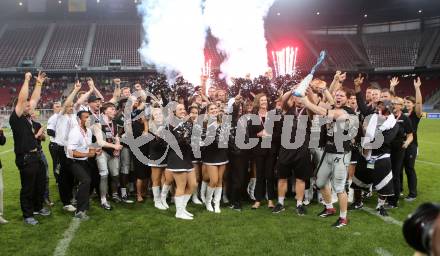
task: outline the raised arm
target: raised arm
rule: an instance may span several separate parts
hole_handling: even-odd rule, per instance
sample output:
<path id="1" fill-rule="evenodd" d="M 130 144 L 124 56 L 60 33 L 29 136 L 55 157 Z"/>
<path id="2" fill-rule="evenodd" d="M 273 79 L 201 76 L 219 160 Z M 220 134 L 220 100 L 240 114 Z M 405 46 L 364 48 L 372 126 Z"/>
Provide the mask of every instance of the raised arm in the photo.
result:
<path id="1" fill-rule="evenodd" d="M 414 80 L 414 84 L 416 95 L 415 94 L 416 101 L 415 112 L 417 116 L 417 117 L 421 118 L 423 109 L 423 105 L 422 96 L 420 88 L 421 86 L 421 82 L 420 77 L 416 77 L 418 78 Z"/>
<path id="2" fill-rule="evenodd" d="M 398 79 L 398 77 L 393 77 L 390 81 L 390 92 L 393 92 L 391 93 L 396 94 L 395 91 L 395 87 L 401 82 Z"/>
<path id="3" fill-rule="evenodd" d="M 75 85 L 73 90 L 66 99 L 62 106 L 61 113 L 64 113 L 65 111 L 66 106 L 69 105 L 73 104 L 73 101 L 77 93 L 78 93 L 81 88 L 81 83 L 78 81 L 76 81 Z"/>
<path id="4" fill-rule="evenodd" d="M 93 87 L 90 87 L 89 91 L 85 92 L 87 93 L 82 94 L 80 98 L 78 98 L 74 105 L 74 108 L 77 109 L 86 102 L 92 93 L 93 93 L 94 89 Z"/>
<path id="5" fill-rule="evenodd" d="M 329 88 L 330 94 L 342 87 L 342 85 L 346 78 L 346 71 L 345 73 L 341 73 L 341 71 L 337 70 L 333 80 Z"/>
<path id="6" fill-rule="evenodd" d="M 25 74 L 25 79 L 19 93 L 17 101 L 15 108 L 15 111 L 18 117 L 22 116 L 22 115 L 24 111 L 29 94 L 29 83 L 32 77 L 32 74 L 28 72 L 28 73 Z"/>
<path id="7" fill-rule="evenodd" d="M 42 86 L 46 79 L 46 74 L 43 72 L 39 71 L 38 75 L 36 78 L 36 83 L 32 94 L 29 102 L 30 106 L 30 110 L 33 111 L 36 107 L 40 99 L 41 95 L 41 90 Z"/>
<path id="8" fill-rule="evenodd" d="M 115 104 L 116 104 L 121 94 L 121 90 L 120 86 L 121 84 L 121 80 L 118 78 L 116 78 L 113 80 L 115 87 L 112 98 L 108 101 Z"/>
<path id="9" fill-rule="evenodd" d="M 359 110 L 363 116 L 367 116 L 371 114 L 372 114 L 365 102 L 365 100 L 361 90 L 361 85 L 363 84 L 364 78 L 360 73 L 359 75 L 354 81 L 356 97 L 357 103 Z"/>
<path id="10" fill-rule="evenodd" d="M 92 78 L 88 78 L 87 81 L 87 85 L 88 83 L 89 88 L 92 87 L 93 87 L 93 90 L 95 91 L 93 91 L 97 97 L 102 99 L 103 101 L 105 100 L 103 96 L 100 92 L 96 87 L 94 84 L 94 82 Z"/>
<path id="11" fill-rule="evenodd" d="M 328 109 L 317 105 L 309 101 L 308 97 L 301 97 L 301 101 L 307 109 L 316 114 L 321 116 L 328 117 L 335 120 L 341 118 L 345 117 L 346 115 L 345 111 L 338 109 Z M 311 93 L 309 89 L 309 93 Z"/>

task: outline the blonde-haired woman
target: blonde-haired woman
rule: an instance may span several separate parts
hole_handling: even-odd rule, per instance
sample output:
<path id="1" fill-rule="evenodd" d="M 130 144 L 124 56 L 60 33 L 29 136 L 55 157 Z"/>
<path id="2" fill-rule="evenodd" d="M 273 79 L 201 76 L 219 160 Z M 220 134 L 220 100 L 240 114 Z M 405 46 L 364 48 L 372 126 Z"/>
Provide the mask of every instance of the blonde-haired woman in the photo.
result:
<path id="1" fill-rule="evenodd" d="M 222 194 L 223 178 L 228 160 L 228 140 L 221 140 L 221 128 L 222 122 L 217 105 L 211 102 L 207 107 L 207 119 L 204 123 L 204 134 L 206 147 L 204 147 L 202 157 L 203 164 L 204 164 L 209 175 L 209 183 L 207 188 L 205 201 L 206 209 L 211 212 L 220 213 L 220 202 Z M 212 206 L 212 202 L 214 203 L 214 207 Z M 222 142 L 226 145 L 221 145 Z"/>

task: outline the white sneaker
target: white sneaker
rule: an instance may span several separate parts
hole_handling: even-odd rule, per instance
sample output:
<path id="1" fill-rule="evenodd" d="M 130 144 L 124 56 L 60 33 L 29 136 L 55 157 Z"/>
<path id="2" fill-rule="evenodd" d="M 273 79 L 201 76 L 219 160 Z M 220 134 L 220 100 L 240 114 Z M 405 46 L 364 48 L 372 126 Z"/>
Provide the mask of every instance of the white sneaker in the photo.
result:
<path id="1" fill-rule="evenodd" d="M 67 205 L 63 207 L 63 210 L 69 212 L 74 212 L 76 211 L 76 207 L 75 207 L 72 205 Z"/>
<path id="2" fill-rule="evenodd" d="M 160 210 L 165 210 L 169 209 L 167 208 L 162 204 L 161 200 L 156 201 L 154 203 L 154 207 Z"/>
<path id="3" fill-rule="evenodd" d="M 1 216 L 0 217 L 0 224 L 6 224 L 9 222 Z"/>

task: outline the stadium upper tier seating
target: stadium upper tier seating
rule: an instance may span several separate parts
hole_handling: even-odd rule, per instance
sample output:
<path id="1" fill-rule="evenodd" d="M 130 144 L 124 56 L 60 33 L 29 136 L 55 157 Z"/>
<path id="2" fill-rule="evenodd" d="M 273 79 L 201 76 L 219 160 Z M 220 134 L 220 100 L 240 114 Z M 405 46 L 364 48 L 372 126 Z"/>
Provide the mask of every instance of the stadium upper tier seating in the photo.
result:
<path id="1" fill-rule="evenodd" d="M 418 31 L 407 31 L 403 32 L 382 33 L 376 34 L 367 34 L 363 35 L 363 42 L 369 59 L 372 66 L 377 68 L 386 67 L 415 67 L 418 56 L 418 52 L 421 39 L 421 33 Z"/>
<path id="2" fill-rule="evenodd" d="M 0 68 L 17 67 L 24 58 L 34 59 L 34 58 L 43 39 L 46 33 L 48 26 L 46 25 L 34 25 L 30 24 L 25 26 L 15 26 L 7 29 L 0 39 Z"/>
<path id="3" fill-rule="evenodd" d="M 20 25 L 8 24 L 5 31 L 0 37 L 0 68 L 17 67 L 23 59 L 34 59 L 38 52 L 42 52 L 41 63 L 33 63 L 46 69 L 73 70 L 77 64 L 89 63 L 89 67 L 102 67 L 109 66 L 109 61 L 113 59 L 121 60 L 121 65 L 129 67 L 141 67 L 141 60 L 138 50 L 142 42 L 141 38 L 142 30 L 141 25 L 136 23 L 120 24 L 96 24 L 95 33 L 89 33 L 93 25 L 84 23 L 54 24 L 54 29 L 48 40 L 48 44 L 42 44 L 48 33 L 49 23 L 45 24 L 32 24 Z M 316 55 L 321 50 L 326 49 L 329 56 L 324 62 L 324 66 L 330 69 L 357 70 L 358 67 L 387 68 L 415 67 L 419 57 L 427 44 L 430 38 L 438 28 L 430 28 L 429 32 L 422 32 L 418 30 L 357 35 L 304 35 L 304 38 L 296 38 L 299 48 L 297 62 L 297 67 L 306 72 L 312 67 L 316 60 Z M 212 60 L 212 68 L 219 67 L 224 57 L 216 48 L 217 40 L 209 35 L 205 45 L 205 57 Z M 432 63 L 424 63 L 428 66 L 440 64 L 440 45 L 432 45 L 436 53 L 432 59 Z M 87 49 L 87 42 L 91 42 L 91 48 Z M 269 42 L 274 39 L 267 38 Z M 89 38 L 89 34 L 94 36 Z"/>
<path id="4" fill-rule="evenodd" d="M 55 29 L 54 33 L 51 39 L 42 62 L 41 66 L 46 69 L 74 69 L 76 64 L 77 65 L 81 66 L 87 41 L 89 29 L 90 25 L 58 25 Z"/>
<path id="5" fill-rule="evenodd" d="M 109 60 L 114 59 L 120 59 L 122 62 L 122 66 L 141 66 L 140 56 L 138 50 L 141 43 L 140 33 L 141 29 L 140 25 L 111 25 L 97 24 L 96 33 L 93 45 L 91 58 L 90 62 L 90 66 L 94 67 L 107 66 L 109 65 Z"/>

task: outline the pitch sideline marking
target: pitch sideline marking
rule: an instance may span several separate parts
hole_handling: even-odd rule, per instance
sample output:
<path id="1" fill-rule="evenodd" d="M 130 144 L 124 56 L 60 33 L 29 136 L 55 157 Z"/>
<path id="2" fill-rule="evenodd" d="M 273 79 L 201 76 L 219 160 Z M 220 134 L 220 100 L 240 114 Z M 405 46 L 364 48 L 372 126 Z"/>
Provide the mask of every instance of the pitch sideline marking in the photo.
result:
<path id="1" fill-rule="evenodd" d="M 376 216 L 380 218 L 384 221 L 388 223 L 394 224 L 399 226 L 401 227 L 403 226 L 403 222 L 397 220 L 389 216 L 381 216 L 380 213 L 379 215 L 375 209 L 372 209 L 368 207 L 365 206 L 361 209 L 364 210 L 366 212 L 371 214 L 372 215 Z"/>
<path id="2" fill-rule="evenodd" d="M 63 234 L 63 238 L 59 241 L 53 255 L 56 256 L 62 256 L 66 255 L 66 253 L 71 241 L 72 241 L 78 228 L 79 228 L 81 222 L 78 218 L 73 218 L 69 226 L 65 231 Z"/>
<path id="3" fill-rule="evenodd" d="M 418 162 L 422 163 L 436 166 L 440 166 L 440 163 L 437 163 L 428 161 L 420 160 L 416 160 L 416 162 Z"/>

